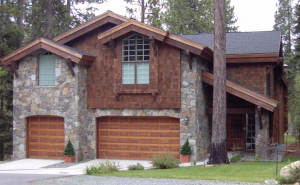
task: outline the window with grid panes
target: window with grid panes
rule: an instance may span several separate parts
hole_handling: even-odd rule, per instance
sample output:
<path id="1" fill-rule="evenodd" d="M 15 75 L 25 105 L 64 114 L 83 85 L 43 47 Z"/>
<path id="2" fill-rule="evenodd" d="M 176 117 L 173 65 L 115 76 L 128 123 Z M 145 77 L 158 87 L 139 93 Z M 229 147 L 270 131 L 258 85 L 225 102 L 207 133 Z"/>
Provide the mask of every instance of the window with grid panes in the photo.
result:
<path id="1" fill-rule="evenodd" d="M 55 55 L 49 52 L 46 52 L 46 53 L 39 55 L 39 85 L 43 85 L 47 86 L 48 85 L 50 86 L 55 85 Z"/>
<path id="2" fill-rule="evenodd" d="M 149 73 L 150 53 L 150 41 L 148 37 L 145 37 L 141 35 L 136 34 L 127 38 L 122 41 L 122 84 L 149 84 Z"/>

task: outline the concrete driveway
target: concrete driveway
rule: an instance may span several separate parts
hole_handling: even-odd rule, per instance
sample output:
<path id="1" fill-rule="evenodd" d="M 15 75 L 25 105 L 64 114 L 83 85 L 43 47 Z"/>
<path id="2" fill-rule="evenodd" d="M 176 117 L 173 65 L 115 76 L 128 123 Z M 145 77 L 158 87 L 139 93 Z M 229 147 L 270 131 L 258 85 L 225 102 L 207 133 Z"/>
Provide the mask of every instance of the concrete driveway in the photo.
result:
<path id="1" fill-rule="evenodd" d="M 18 160 L 1 164 L 0 165 L 0 172 L 2 171 L 6 171 L 23 170 L 36 170 L 46 166 L 52 165 L 54 164 L 63 162 L 64 160 L 43 159 L 33 159 L 30 158 L 26 159 Z"/>

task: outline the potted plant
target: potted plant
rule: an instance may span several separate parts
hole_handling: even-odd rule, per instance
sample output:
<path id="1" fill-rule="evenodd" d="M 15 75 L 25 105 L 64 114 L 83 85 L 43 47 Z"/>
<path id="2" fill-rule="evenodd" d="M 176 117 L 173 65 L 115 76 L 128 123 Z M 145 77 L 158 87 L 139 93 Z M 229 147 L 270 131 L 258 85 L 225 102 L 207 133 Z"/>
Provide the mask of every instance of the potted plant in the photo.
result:
<path id="1" fill-rule="evenodd" d="M 67 144 L 63 153 L 63 154 L 65 157 L 65 162 L 68 163 L 72 163 L 74 161 L 74 157 L 75 153 L 74 148 L 71 142 L 70 143 L 70 138 Z"/>
<path id="2" fill-rule="evenodd" d="M 181 155 L 181 162 L 184 163 L 188 163 L 189 161 L 190 156 L 192 152 L 191 149 L 190 145 L 189 147 L 189 143 L 188 139 L 187 139 L 183 146 L 182 145 L 180 153 Z"/>

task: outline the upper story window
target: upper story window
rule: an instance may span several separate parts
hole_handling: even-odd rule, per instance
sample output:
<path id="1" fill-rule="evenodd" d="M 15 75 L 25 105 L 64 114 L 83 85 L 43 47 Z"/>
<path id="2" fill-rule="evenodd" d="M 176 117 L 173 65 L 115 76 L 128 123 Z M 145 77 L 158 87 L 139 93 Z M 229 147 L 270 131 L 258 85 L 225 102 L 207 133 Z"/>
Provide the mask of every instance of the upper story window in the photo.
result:
<path id="1" fill-rule="evenodd" d="M 55 55 L 49 52 L 46 52 L 46 53 L 39 55 L 39 85 L 55 85 Z"/>
<path id="2" fill-rule="evenodd" d="M 127 38 L 122 41 L 122 84 L 149 84 L 149 73 L 150 53 L 150 41 L 148 37 L 146 37 L 139 35 L 135 34 Z"/>

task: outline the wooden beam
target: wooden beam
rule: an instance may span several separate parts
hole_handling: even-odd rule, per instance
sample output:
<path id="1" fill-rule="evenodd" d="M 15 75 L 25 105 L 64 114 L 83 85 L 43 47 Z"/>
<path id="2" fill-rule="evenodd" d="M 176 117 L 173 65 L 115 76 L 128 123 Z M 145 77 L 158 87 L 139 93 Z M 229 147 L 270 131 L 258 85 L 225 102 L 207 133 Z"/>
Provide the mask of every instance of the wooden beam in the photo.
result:
<path id="1" fill-rule="evenodd" d="M 260 58 L 252 56 L 254 57 L 250 58 L 226 58 L 226 63 L 262 63 L 260 62 L 273 63 L 278 62 L 278 57 L 273 57 L 267 58 L 269 57 Z"/>
<path id="2" fill-rule="evenodd" d="M 109 40 L 109 46 L 113 53 L 114 58 L 117 58 L 117 54 L 115 49 L 117 45 L 117 42 L 111 38 Z"/>
<path id="3" fill-rule="evenodd" d="M 76 63 L 72 62 L 71 58 L 67 58 L 66 61 L 67 64 L 69 69 L 70 69 L 70 71 L 73 77 L 74 75 L 75 77 L 75 73 L 73 69 L 75 65 L 75 64 Z"/>
<path id="4" fill-rule="evenodd" d="M 278 66 L 281 62 L 277 62 L 276 64 L 272 65 L 267 65 L 268 69 L 266 72 L 266 74 L 269 74 L 271 70 Z"/>
<path id="5" fill-rule="evenodd" d="M 109 22 L 118 25 L 124 22 L 129 20 L 130 19 L 125 17 L 110 11 L 108 11 L 94 18 L 89 21 L 74 28 L 52 39 L 61 43 L 65 43 L 88 32 L 105 24 Z"/>
<path id="6" fill-rule="evenodd" d="M 116 92 L 115 90 L 114 95 L 117 101 L 119 101 L 120 96 L 117 90 Z"/>
<path id="7" fill-rule="evenodd" d="M 255 112 L 254 108 L 226 108 L 226 114 L 254 114 Z M 213 112 L 213 108 L 207 108 L 206 111 L 207 114 L 212 114 Z"/>
<path id="8" fill-rule="evenodd" d="M 152 36 L 148 37 L 150 38 L 150 42 L 152 46 L 155 57 L 157 57 L 157 52 L 155 38 Z"/>
<path id="9" fill-rule="evenodd" d="M 261 111 L 262 111 L 260 106 L 257 106 L 258 111 L 259 119 L 260 130 L 262 130 L 262 124 Z"/>
<path id="10" fill-rule="evenodd" d="M 192 58 L 191 54 L 189 50 L 184 51 L 186 52 L 187 60 L 188 60 L 190 69 L 192 70 Z"/>
<path id="11" fill-rule="evenodd" d="M 274 112 L 277 107 L 278 107 L 280 103 L 272 99 L 266 97 L 258 93 L 252 91 L 234 83 L 228 80 L 226 80 L 226 90 L 227 92 L 245 100 L 254 104 L 257 105 L 261 106 L 263 108 L 272 112 Z M 201 72 L 202 74 L 202 81 L 211 85 L 215 84 L 213 82 L 214 78 L 212 74 L 209 73 L 202 70 Z"/>

